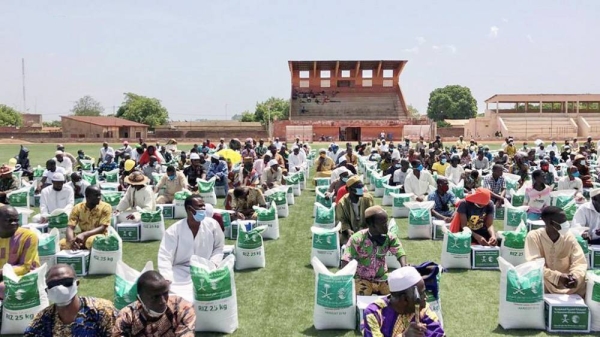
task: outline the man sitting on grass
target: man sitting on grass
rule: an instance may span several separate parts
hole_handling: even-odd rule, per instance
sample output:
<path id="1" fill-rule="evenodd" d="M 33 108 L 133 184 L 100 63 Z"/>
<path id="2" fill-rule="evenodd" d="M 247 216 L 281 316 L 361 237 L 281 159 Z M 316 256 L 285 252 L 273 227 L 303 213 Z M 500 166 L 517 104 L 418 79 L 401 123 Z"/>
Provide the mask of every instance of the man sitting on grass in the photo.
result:
<path id="1" fill-rule="evenodd" d="M 101 192 L 99 188 L 95 186 L 89 186 L 85 192 L 85 201 L 76 205 L 71 212 L 66 233 L 66 239 L 60 239 L 60 246 L 61 250 L 72 249 L 70 250 L 87 249 L 91 249 L 95 236 L 101 234 L 105 233 L 111 222 L 112 208 L 108 203 L 101 201 Z M 78 225 L 82 232 L 75 236 L 75 229 Z"/>
<path id="2" fill-rule="evenodd" d="M 574 216 L 573 223 L 574 226 L 586 227 L 589 229 L 581 235 L 591 243 L 589 244 L 600 245 L 600 188 L 590 190 L 590 201 L 585 203 L 578 208 Z"/>
<path id="3" fill-rule="evenodd" d="M 484 188 L 478 188 L 474 193 L 466 196 L 464 202 L 461 202 L 457 210 L 460 218 L 460 228 L 468 227 L 472 232 L 472 242 L 484 246 L 496 246 L 498 243 L 496 239 L 496 235 L 493 224 L 494 218 L 494 205 L 491 199 L 491 195 L 489 190 Z"/>
<path id="4" fill-rule="evenodd" d="M 428 201 L 434 201 L 435 205 L 432 211 L 432 215 L 437 219 L 443 220 L 447 223 L 450 223 L 455 212 L 449 208 L 456 203 L 456 198 L 454 194 L 449 190 L 449 184 L 448 180 L 444 177 L 438 175 L 437 184 L 437 189 L 428 195 Z"/>
<path id="5" fill-rule="evenodd" d="M 369 296 L 373 294 L 386 295 L 390 293 L 388 282 L 387 267 L 385 257 L 388 252 L 397 258 L 402 267 L 406 265 L 406 254 L 398 237 L 392 233 L 388 233 L 388 216 L 385 210 L 380 206 L 371 206 L 365 212 L 365 221 L 368 227 L 353 234 L 346 245 L 346 249 L 344 254 L 341 259 L 342 268 L 352 260 L 357 260 L 358 264 L 357 270 L 355 275 L 356 291 L 357 295 Z"/>
<path id="6" fill-rule="evenodd" d="M 235 215 L 238 219 L 256 219 L 256 214 L 252 206 L 267 207 L 265 199 L 260 189 L 248 186 L 243 187 L 237 187 L 233 190 L 230 208 L 236 212 Z"/>
<path id="7" fill-rule="evenodd" d="M 124 179 L 125 183 L 129 185 L 123 197 L 117 206 L 116 210 L 121 213 L 118 216 L 119 222 L 136 221 L 140 221 L 141 217 L 140 213 L 136 210 L 139 208 L 145 211 L 155 211 L 156 205 L 155 195 L 151 187 L 146 185 L 150 180 L 140 171 L 134 171 Z"/>
<path id="8" fill-rule="evenodd" d="M 364 186 L 359 177 L 355 175 L 349 178 L 346 184 L 348 194 L 344 195 L 337 204 L 335 212 L 336 216 L 336 223 L 341 221 L 341 236 L 340 238 L 341 244 L 345 244 L 354 233 L 367 227 L 365 219 L 365 213 L 368 208 L 374 205 L 374 201 L 372 196 L 369 192 L 364 192 Z"/>

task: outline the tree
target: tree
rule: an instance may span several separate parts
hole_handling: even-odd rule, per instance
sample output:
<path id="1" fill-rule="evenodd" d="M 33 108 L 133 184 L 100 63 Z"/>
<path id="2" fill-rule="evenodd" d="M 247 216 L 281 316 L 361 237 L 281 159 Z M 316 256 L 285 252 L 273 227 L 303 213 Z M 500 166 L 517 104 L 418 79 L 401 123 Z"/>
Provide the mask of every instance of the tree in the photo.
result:
<path id="1" fill-rule="evenodd" d="M 78 116 L 100 116 L 104 111 L 104 109 L 100 103 L 90 96 L 86 95 L 78 100 L 75 104 L 71 111 L 73 115 Z"/>
<path id="2" fill-rule="evenodd" d="M 242 112 L 240 120 L 242 122 L 255 122 L 256 120 L 256 114 L 251 112 L 247 110 L 243 112 Z"/>
<path id="3" fill-rule="evenodd" d="M 52 121 L 50 122 L 43 122 L 43 127 L 62 127 L 61 121 Z"/>
<path id="4" fill-rule="evenodd" d="M 407 107 L 408 112 L 408 116 L 411 117 L 418 117 L 420 116 L 419 112 L 416 108 L 409 104 Z"/>
<path id="5" fill-rule="evenodd" d="M 276 118 L 280 120 L 289 118 L 288 117 L 290 105 L 288 100 L 281 98 L 270 97 L 270 98 L 263 102 L 258 102 L 256 105 L 255 114 L 254 112 L 255 117 L 254 121 L 260 122 L 263 124 L 267 124 L 267 121 L 271 122 Z"/>
<path id="6" fill-rule="evenodd" d="M 232 116 L 231 119 L 232 120 L 237 121 L 241 121 L 242 117 L 242 115 L 240 114 L 236 114 Z"/>
<path id="7" fill-rule="evenodd" d="M 162 106 L 160 100 L 131 93 L 124 93 L 125 97 L 124 101 L 116 113 L 116 117 L 118 117 L 145 124 L 151 127 L 166 124 L 169 118 L 167 109 Z"/>
<path id="8" fill-rule="evenodd" d="M 475 117 L 477 113 L 477 102 L 473 97 L 469 88 L 457 85 L 449 85 L 443 88 L 438 88 L 431 92 L 428 105 L 427 116 L 435 121 L 438 121 L 446 119 L 466 119 Z"/>
<path id="9" fill-rule="evenodd" d="M 0 126 L 12 126 L 17 127 L 22 126 L 22 115 L 16 110 L 8 106 L 0 104 Z"/>

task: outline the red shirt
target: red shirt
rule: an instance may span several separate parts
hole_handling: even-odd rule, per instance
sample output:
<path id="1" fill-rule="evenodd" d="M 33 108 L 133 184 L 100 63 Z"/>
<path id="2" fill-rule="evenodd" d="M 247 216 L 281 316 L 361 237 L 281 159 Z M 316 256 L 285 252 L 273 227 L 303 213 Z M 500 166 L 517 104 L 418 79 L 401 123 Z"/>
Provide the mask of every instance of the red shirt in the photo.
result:
<path id="1" fill-rule="evenodd" d="M 336 201 L 335 199 L 336 204 L 338 204 L 344 195 L 348 194 L 348 192 L 346 186 L 347 185 L 345 185 L 340 188 L 339 187 L 336 197 Z"/>

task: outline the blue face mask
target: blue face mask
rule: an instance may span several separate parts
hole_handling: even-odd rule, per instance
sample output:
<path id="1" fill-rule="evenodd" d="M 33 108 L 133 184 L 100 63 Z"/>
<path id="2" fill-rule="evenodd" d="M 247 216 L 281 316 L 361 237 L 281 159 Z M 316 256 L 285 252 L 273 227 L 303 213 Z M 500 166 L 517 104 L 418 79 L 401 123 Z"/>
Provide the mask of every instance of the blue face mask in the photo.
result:
<path id="1" fill-rule="evenodd" d="M 396 169 L 397 168 L 401 168 L 401 164 L 395 164 Z"/>
<path id="2" fill-rule="evenodd" d="M 343 177 L 342 176 L 341 181 L 345 183 L 347 182 L 349 178 L 347 177 Z"/>
<path id="3" fill-rule="evenodd" d="M 355 194 L 358 196 L 363 196 L 364 192 L 364 190 L 361 186 L 361 188 L 357 188 L 355 191 Z"/>
<path id="4" fill-rule="evenodd" d="M 445 159 L 441 159 L 441 163 L 444 164 L 445 164 L 447 160 Z"/>
<path id="5" fill-rule="evenodd" d="M 572 176 L 577 178 L 578 176 L 579 178 L 580 174 L 579 172 L 574 172 L 572 175 Z"/>
<path id="6" fill-rule="evenodd" d="M 176 176 L 174 175 L 169 175 L 168 177 L 170 181 L 171 179 L 171 181 L 175 179 Z"/>
<path id="7" fill-rule="evenodd" d="M 204 219 L 206 215 L 205 214 L 205 210 L 196 210 L 194 215 L 193 216 L 194 220 L 198 222 L 200 222 Z"/>
<path id="8" fill-rule="evenodd" d="M 417 169 L 417 170 L 422 171 L 423 169 L 423 168 L 422 164 L 418 166 Z"/>

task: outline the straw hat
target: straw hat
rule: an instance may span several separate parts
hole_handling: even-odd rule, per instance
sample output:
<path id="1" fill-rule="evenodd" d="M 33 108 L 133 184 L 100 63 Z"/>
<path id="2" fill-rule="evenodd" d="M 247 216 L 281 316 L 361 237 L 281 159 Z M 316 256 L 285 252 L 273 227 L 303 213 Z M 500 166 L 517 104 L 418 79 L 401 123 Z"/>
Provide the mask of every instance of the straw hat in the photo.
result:
<path id="1" fill-rule="evenodd" d="M 0 166 L 0 175 L 4 175 L 12 173 L 14 170 L 14 168 L 12 167 L 6 166 L 8 165 L 2 164 L 4 165 Z"/>
<path id="2" fill-rule="evenodd" d="M 125 183 L 126 183 L 133 186 L 138 185 L 145 185 L 147 184 L 149 180 L 142 172 L 138 171 L 135 171 L 131 173 L 124 179 Z"/>

